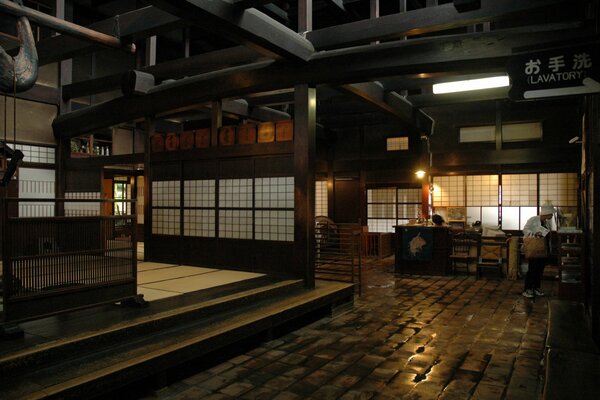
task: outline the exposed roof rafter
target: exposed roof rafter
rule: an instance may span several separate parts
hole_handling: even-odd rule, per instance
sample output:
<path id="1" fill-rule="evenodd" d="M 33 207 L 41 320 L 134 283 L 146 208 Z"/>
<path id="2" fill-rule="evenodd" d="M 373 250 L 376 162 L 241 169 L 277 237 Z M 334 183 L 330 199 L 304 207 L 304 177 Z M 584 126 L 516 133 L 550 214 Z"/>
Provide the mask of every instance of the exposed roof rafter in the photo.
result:
<path id="1" fill-rule="evenodd" d="M 422 8 L 372 19 L 367 19 L 308 32 L 306 36 L 312 43 L 316 49 L 336 48 L 382 40 L 397 39 L 404 36 L 411 36 L 455 28 L 468 26 L 483 22 L 507 18 L 516 13 L 554 6 L 559 3 L 564 3 L 566 0 L 482 0 L 481 9 L 460 13 L 455 9 L 453 2 L 433 7 Z"/>
<path id="2" fill-rule="evenodd" d="M 188 21 L 205 30 L 209 30 L 238 43 L 246 45 L 253 48 L 264 55 L 273 58 L 282 58 L 294 61 L 307 61 L 313 53 L 314 49 L 311 43 L 300 35 L 259 11 L 253 8 L 247 9 L 240 9 L 234 5 L 223 0 L 213 0 L 209 1 L 195 0 L 148 0 L 148 2 L 163 10 Z"/>
<path id="3" fill-rule="evenodd" d="M 170 84 L 161 85 L 154 91 L 134 99 L 122 97 L 81 110 L 62 115 L 55 120 L 53 126 L 56 136 L 73 136 L 99 128 L 113 125 L 145 116 L 149 116 L 168 110 L 217 98 L 240 97 L 248 94 L 292 87 L 297 84 L 309 82 L 313 84 L 343 84 L 365 79 L 374 80 L 386 76 L 445 71 L 461 72 L 466 69 L 471 71 L 475 66 L 484 73 L 488 68 L 495 70 L 505 65 L 508 58 L 513 55 L 513 48 L 521 46 L 539 47 L 561 40 L 575 40 L 591 36 L 588 32 L 563 30 L 554 31 L 555 25 L 517 28 L 511 30 L 418 39 L 386 43 L 373 46 L 363 46 L 350 49 L 319 53 L 306 64 L 266 61 L 183 79 Z M 341 65 L 345 68 L 335 68 Z"/>

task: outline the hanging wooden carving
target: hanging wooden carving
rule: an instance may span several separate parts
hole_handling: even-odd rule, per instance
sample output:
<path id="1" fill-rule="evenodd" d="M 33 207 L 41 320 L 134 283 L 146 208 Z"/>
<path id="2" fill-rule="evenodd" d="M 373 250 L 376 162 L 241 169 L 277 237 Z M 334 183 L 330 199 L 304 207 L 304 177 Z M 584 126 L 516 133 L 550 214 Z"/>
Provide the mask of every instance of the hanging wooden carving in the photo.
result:
<path id="1" fill-rule="evenodd" d="M 226 146 L 235 144 L 236 128 L 235 126 L 225 126 L 220 128 L 219 129 L 219 145 Z"/>
<path id="2" fill-rule="evenodd" d="M 177 133 L 173 132 L 166 134 L 165 143 L 165 149 L 168 151 L 174 151 L 179 149 L 179 137 Z"/>
<path id="3" fill-rule="evenodd" d="M 195 131 L 183 131 L 180 135 L 180 149 L 183 150 L 189 150 L 194 148 L 194 141 Z"/>
<path id="4" fill-rule="evenodd" d="M 33 34 L 27 17 L 19 17 L 17 23 L 17 30 L 20 43 L 19 53 L 13 58 L 0 46 L 0 91 L 8 93 L 25 91 L 33 87 L 37 79 L 38 71 L 38 57 Z M 22 0 L 15 0 L 16 3 L 22 6 Z"/>

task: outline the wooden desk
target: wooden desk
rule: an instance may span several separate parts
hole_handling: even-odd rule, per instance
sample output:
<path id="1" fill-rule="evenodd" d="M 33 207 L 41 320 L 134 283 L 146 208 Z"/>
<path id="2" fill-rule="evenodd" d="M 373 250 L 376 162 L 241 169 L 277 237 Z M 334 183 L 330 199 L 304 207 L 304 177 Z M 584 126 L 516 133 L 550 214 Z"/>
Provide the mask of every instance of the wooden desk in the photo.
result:
<path id="1" fill-rule="evenodd" d="M 450 230 L 448 226 L 395 225 L 396 238 L 395 261 L 395 271 L 399 273 L 404 273 L 424 275 L 445 275 L 449 273 L 449 263 L 448 259 L 451 251 Z M 413 248 L 414 252 L 411 252 L 410 243 L 416 236 L 420 236 L 420 239 L 413 243 Z M 427 242 L 422 245 L 421 239 Z"/>

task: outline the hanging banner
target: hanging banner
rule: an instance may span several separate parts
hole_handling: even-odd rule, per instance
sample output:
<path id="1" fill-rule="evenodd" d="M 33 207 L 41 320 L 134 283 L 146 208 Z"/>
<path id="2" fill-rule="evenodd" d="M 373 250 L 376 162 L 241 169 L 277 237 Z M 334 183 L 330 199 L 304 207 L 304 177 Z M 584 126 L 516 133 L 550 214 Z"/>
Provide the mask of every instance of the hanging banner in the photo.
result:
<path id="1" fill-rule="evenodd" d="M 600 92 L 600 58 L 598 50 L 598 44 L 590 44 L 590 45 L 550 50 L 511 57 L 508 64 L 508 71 L 511 82 L 511 88 L 509 92 L 509 97 L 514 100 L 525 100 L 550 97 L 587 94 Z"/>

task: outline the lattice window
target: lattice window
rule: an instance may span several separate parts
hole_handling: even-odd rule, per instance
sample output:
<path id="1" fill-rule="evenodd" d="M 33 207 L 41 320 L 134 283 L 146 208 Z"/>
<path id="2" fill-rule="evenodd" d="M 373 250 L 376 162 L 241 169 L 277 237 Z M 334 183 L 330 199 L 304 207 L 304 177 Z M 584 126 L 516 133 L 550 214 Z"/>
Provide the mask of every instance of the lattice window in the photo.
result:
<path id="1" fill-rule="evenodd" d="M 537 203 L 537 174 L 508 174 L 506 175 L 502 175 L 502 197 L 501 202 L 503 206 L 535 206 Z"/>
<path id="2" fill-rule="evenodd" d="M 315 181 L 315 216 L 328 216 L 328 200 L 327 181 L 323 180 L 324 181 Z"/>
<path id="3" fill-rule="evenodd" d="M 216 218 L 214 209 L 184 209 L 184 236 L 207 237 L 215 237 L 215 224 Z"/>
<path id="4" fill-rule="evenodd" d="M 219 181 L 219 207 L 224 208 L 252 208 L 252 193 L 253 195 L 252 186 L 252 179 L 224 179 Z"/>
<path id="5" fill-rule="evenodd" d="M 265 177 L 265 178 L 255 178 L 255 239 L 260 240 L 289 241 L 294 241 L 294 177 Z"/>
<path id="6" fill-rule="evenodd" d="M 551 203 L 556 206 L 577 207 L 578 185 L 577 173 L 550 173 L 548 174 L 540 174 L 540 205 Z"/>
<path id="7" fill-rule="evenodd" d="M 396 225 L 396 219 L 368 219 L 368 228 L 369 232 L 393 232 L 394 230 L 393 226 Z"/>
<path id="8" fill-rule="evenodd" d="M 465 207 L 465 176 L 441 176 L 433 178 L 433 207 L 445 207 L 449 206 L 460 207 Z"/>
<path id="9" fill-rule="evenodd" d="M 371 189 L 367 190 L 367 224 L 371 232 L 394 232 L 394 225 L 403 224 L 409 222 L 409 219 L 414 219 L 418 217 L 421 206 L 421 189 L 413 188 L 392 188 Z"/>
<path id="10" fill-rule="evenodd" d="M 144 189 L 145 181 L 144 176 L 139 176 L 136 178 L 137 186 L 137 193 L 136 206 L 137 218 L 138 224 L 144 224 Z"/>
<path id="11" fill-rule="evenodd" d="M 273 177 L 269 178 L 255 178 L 255 208 L 294 208 L 294 177 Z"/>
<path id="12" fill-rule="evenodd" d="M 216 203 L 216 180 L 186 180 L 184 183 L 184 221 L 183 230 L 185 236 L 204 237 L 216 237 L 216 211 L 215 207 Z"/>
<path id="13" fill-rule="evenodd" d="M 152 181 L 152 198 L 153 202 L 152 217 L 152 233 L 163 235 L 181 235 L 180 216 L 180 201 L 181 197 L 180 190 L 180 181 Z"/>
<path id="14" fill-rule="evenodd" d="M 152 213 L 152 233 L 162 235 L 180 235 L 180 209 L 153 208 Z"/>
<path id="15" fill-rule="evenodd" d="M 184 183 L 184 207 L 193 208 L 215 208 L 215 198 L 216 194 L 215 189 L 215 180 L 186 180 Z"/>
<path id="16" fill-rule="evenodd" d="M 386 143 L 387 151 L 395 151 L 408 150 L 409 148 L 409 142 L 408 137 L 390 137 L 392 138 L 387 138 Z"/>
<path id="17" fill-rule="evenodd" d="M 466 183 L 467 206 L 497 206 L 499 202 L 498 187 L 498 175 L 478 175 L 474 176 L 466 176 Z"/>
<path id="18" fill-rule="evenodd" d="M 153 207 L 180 207 L 180 181 L 152 181 L 152 195 Z"/>
<path id="19" fill-rule="evenodd" d="M 20 144 L 16 144 L 14 148 L 22 151 L 24 155 L 23 161 L 26 162 L 32 163 L 55 164 L 55 148 L 53 147 L 40 146 Z"/>
<path id="20" fill-rule="evenodd" d="M 290 241 L 294 241 L 294 211 L 286 210 L 256 210 L 255 215 L 255 235 L 257 240 Z"/>
<path id="21" fill-rule="evenodd" d="M 65 202 L 64 206 L 65 216 L 95 216 L 100 215 L 101 203 L 99 202 Z M 101 199 L 101 193 L 99 192 L 65 192 L 65 199 Z"/>
<path id="22" fill-rule="evenodd" d="M 253 229 L 252 210 L 241 210 L 221 209 L 219 213 L 219 237 L 222 238 L 247 239 L 252 239 Z"/>
<path id="23" fill-rule="evenodd" d="M 55 170 L 31 168 L 19 168 L 18 186 L 19 194 L 19 198 L 35 198 L 50 199 L 55 198 Z M 19 217 L 41 217 L 54 216 L 55 207 L 53 202 L 19 202 Z"/>

